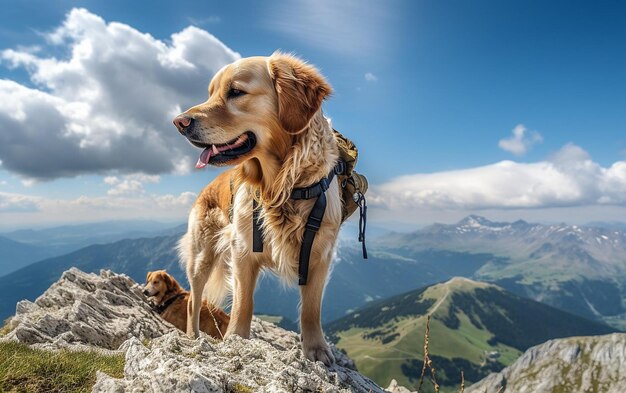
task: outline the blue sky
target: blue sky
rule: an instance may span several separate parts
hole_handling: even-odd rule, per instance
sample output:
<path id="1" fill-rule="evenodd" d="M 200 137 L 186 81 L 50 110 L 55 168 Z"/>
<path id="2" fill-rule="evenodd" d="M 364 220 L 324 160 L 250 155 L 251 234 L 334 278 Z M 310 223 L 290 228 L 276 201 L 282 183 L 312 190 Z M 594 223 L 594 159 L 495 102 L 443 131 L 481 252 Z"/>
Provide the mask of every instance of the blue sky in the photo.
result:
<path id="1" fill-rule="evenodd" d="M 324 106 L 334 125 L 357 143 L 361 153 L 359 167 L 372 181 L 372 217 L 382 225 L 419 225 L 434 221 L 453 221 L 471 212 L 493 218 L 556 221 L 626 220 L 626 4 L 619 2 L 474 1 L 470 2 L 424 1 L 334 1 L 274 2 L 124 2 L 4 1 L 0 24 L 0 98 L 5 101 L 0 112 L 0 222 L 0 228 L 49 225 L 64 222 L 127 218 L 183 219 L 195 195 L 218 171 L 186 169 L 182 159 L 194 153 L 166 122 L 177 104 L 182 109 L 204 98 L 212 73 L 230 58 L 270 54 L 277 49 L 293 52 L 317 65 L 334 87 L 336 93 Z M 162 146 L 136 147 L 137 131 L 157 136 Z M 156 60 L 141 73 L 141 55 L 165 53 L 174 60 Z M 111 94 L 105 109 L 90 94 Z M 98 127 L 93 126 L 83 113 L 97 114 Z M 190 62 L 196 71 L 174 72 Z M 137 74 L 124 80 L 125 66 Z M 87 41 L 93 53 L 80 52 Z M 99 54 L 113 46 L 111 56 Z M 138 41 L 118 39 L 126 34 Z M 182 33 L 178 44 L 172 35 Z M 146 209 L 146 202 L 159 208 Z"/>

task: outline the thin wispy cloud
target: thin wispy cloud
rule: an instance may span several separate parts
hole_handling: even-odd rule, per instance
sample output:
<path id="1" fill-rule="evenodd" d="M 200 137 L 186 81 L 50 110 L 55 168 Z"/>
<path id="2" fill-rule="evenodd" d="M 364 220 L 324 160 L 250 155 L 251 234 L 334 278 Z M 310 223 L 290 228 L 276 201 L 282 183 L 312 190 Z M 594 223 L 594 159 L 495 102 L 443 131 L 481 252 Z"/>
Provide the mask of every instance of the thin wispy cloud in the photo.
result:
<path id="1" fill-rule="evenodd" d="M 390 26 L 389 8 L 382 3 L 365 3 L 355 0 L 340 1 L 324 0 L 305 0 L 290 2 L 276 2 L 273 7 L 268 7 L 268 12 L 265 18 L 267 29 L 275 30 L 315 46 L 323 50 L 327 50 L 344 55 L 363 55 L 373 51 L 381 52 L 385 50 L 385 42 L 387 42 Z"/>
<path id="2" fill-rule="evenodd" d="M 0 60 L 4 66 L 26 69 L 36 89 L 11 80 L 0 80 L 0 129 L 9 129 L 13 132 L 0 133 L 0 157 L 3 169 L 16 173 L 30 182 L 93 173 L 185 173 L 193 167 L 195 150 L 179 136 L 171 124 L 171 119 L 182 110 L 206 98 L 206 87 L 212 75 L 224 65 L 241 57 L 210 34 L 196 27 L 189 27 L 172 35 L 170 42 L 161 41 L 126 24 L 106 21 L 84 9 L 72 9 L 59 29 L 45 35 L 45 39 L 71 57 L 64 59 L 43 56 L 31 50 L 7 49 L 0 52 Z"/>
<path id="3" fill-rule="evenodd" d="M 417 208 L 442 209 L 533 209 L 578 206 L 600 206 L 605 205 L 626 206 L 626 161 L 618 161 L 606 168 L 593 161 L 587 152 L 575 144 L 567 144 L 548 160 L 532 163 L 521 163 L 510 161 L 503 161 L 490 165 L 474 168 L 425 174 L 416 174 L 398 177 L 386 183 L 372 187 L 372 191 L 368 199 L 371 204 L 394 210 Z"/>
<path id="4" fill-rule="evenodd" d="M 187 19 L 192 25 L 199 26 L 203 26 L 215 24 L 222 22 L 220 17 L 215 15 L 212 15 L 204 18 L 188 17 Z"/>
<path id="5" fill-rule="evenodd" d="M 543 141 L 541 134 L 536 131 L 527 129 L 523 124 L 518 124 L 512 131 L 512 137 L 501 139 L 498 144 L 500 148 L 516 155 L 521 156 L 527 153 L 532 146 Z"/>

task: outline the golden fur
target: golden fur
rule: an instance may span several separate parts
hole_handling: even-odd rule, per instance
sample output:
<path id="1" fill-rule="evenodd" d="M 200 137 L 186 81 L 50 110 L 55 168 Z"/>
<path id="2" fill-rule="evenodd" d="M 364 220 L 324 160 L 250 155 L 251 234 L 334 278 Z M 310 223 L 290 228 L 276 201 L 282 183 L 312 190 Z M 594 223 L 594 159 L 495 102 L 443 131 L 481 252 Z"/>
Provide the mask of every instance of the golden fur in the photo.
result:
<path id="1" fill-rule="evenodd" d="M 164 270 L 159 270 L 147 274 L 144 290 L 144 294 L 153 297 L 156 305 L 158 306 L 163 304 L 170 299 L 180 294 L 184 295 L 170 304 L 160 315 L 165 320 L 181 330 L 186 332 L 188 313 L 188 304 L 190 296 L 189 292 L 184 290 L 175 279 Z M 230 318 L 224 311 L 203 301 L 200 313 L 200 330 L 215 338 L 221 339 L 226 332 Z"/>
<path id="2" fill-rule="evenodd" d="M 309 186 L 327 175 L 338 159 L 338 150 L 329 122 L 322 114 L 321 103 L 333 90 L 315 68 L 290 55 L 276 53 L 270 57 L 255 57 L 238 60 L 219 71 L 210 83 L 208 101 L 188 109 L 182 116 L 193 120 L 193 129 L 187 129 L 177 124 L 181 133 L 207 144 L 223 144 L 250 130 L 256 136 L 257 144 L 250 152 L 227 163 L 235 166 L 221 174 L 202 191 L 191 210 L 187 232 L 178 245 L 191 287 L 192 297 L 187 329 L 189 335 L 198 337 L 198 312 L 203 293 L 211 302 L 220 302 L 229 291 L 232 295 L 231 322 L 225 336 L 234 334 L 249 338 L 253 306 L 253 295 L 259 272 L 263 268 L 270 269 L 290 285 L 297 280 L 298 261 L 305 222 L 315 200 L 290 200 L 292 188 Z M 322 297 L 341 220 L 341 202 L 339 188 L 335 177 L 327 193 L 327 207 L 323 222 L 314 242 L 310 260 L 308 283 L 301 287 L 301 311 L 300 318 L 303 351 L 309 359 L 330 364 L 335 360 L 322 332 L 320 317 Z M 262 206 L 264 249 L 262 253 L 252 253 L 252 205 L 256 195 Z M 233 215 L 231 224 L 228 215 L 233 187 Z M 246 93 L 234 98 L 230 97 L 232 88 Z"/>

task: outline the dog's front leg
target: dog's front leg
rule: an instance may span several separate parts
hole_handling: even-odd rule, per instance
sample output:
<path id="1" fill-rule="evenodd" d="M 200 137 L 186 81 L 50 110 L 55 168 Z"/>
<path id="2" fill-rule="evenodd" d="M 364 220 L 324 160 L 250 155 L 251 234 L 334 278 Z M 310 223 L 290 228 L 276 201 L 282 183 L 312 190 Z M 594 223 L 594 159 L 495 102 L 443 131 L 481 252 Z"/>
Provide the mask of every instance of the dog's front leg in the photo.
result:
<path id="1" fill-rule="evenodd" d="M 249 338 L 250 333 L 251 321 L 253 313 L 253 296 L 258 275 L 260 269 L 258 263 L 247 255 L 243 257 L 234 256 L 233 265 L 233 295 L 231 313 L 231 319 L 225 336 L 227 337 L 232 334 L 236 334 L 243 338 Z"/>
<path id="2" fill-rule="evenodd" d="M 300 315 L 302 346 L 305 356 L 312 361 L 321 361 L 328 366 L 335 362 L 335 358 L 326 341 L 321 326 L 321 305 L 325 284 L 328 274 L 329 262 L 323 261 L 319 261 L 309 272 L 307 284 L 300 287 L 301 295 L 301 310 Z"/>

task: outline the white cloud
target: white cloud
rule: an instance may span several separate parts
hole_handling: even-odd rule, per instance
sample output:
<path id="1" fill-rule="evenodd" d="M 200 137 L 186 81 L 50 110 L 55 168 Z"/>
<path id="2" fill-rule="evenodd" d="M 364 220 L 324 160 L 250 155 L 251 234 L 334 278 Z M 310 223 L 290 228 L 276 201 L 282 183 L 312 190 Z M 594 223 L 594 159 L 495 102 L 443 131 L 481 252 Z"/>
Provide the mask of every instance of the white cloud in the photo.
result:
<path id="1" fill-rule="evenodd" d="M 365 80 L 369 82 L 374 82 L 378 81 L 378 77 L 372 73 L 371 72 L 367 72 L 364 76 Z"/>
<path id="2" fill-rule="evenodd" d="M 38 206 L 31 197 L 23 195 L 0 192 L 0 212 L 8 213 L 29 212 L 35 212 L 39 210 Z"/>
<path id="3" fill-rule="evenodd" d="M 542 136 L 536 131 L 529 130 L 522 124 L 518 124 L 512 131 L 512 136 L 509 138 L 499 140 L 499 147 L 504 150 L 519 156 L 524 155 L 529 150 L 531 146 L 537 143 L 541 143 L 543 140 Z"/>
<path id="4" fill-rule="evenodd" d="M 84 173 L 106 173 L 113 170 L 119 173 L 143 172 L 150 174 L 187 171 L 192 168 L 197 151 L 178 135 L 170 120 L 182 109 L 206 100 L 206 87 L 212 75 L 224 65 L 240 57 L 208 32 L 195 27 L 189 27 L 172 35 L 170 43 L 162 41 L 122 23 L 108 22 L 84 9 L 72 9 L 60 28 L 44 36 L 56 52 L 69 53 L 69 59 L 46 57 L 40 52 L 24 49 L 8 49 L 0 52 L 0 60 L 10 67 L 24 67 L 36 88 L 28 87 L 11 80 L 0 80 L 0 129 L 12 131 L 0 133 L 0 156 L 3 168 L 30 179 L 48 179 L 74 176 Z"/>
<path id="5" fill-rule="evenodd" d="M 106 193 L 111 196 L 130 195 L 136 195 L 145 193 L 144 184 L 149 183 L 158 183 L 160 180 L 160 176 L 156 175 L 135 174 L 127 175 L 122 179 L 115 176 L 104 177 L 104 183 L 113 186 Z"/>
<path id="6" fill-rule="evenodd" d="M 482 167 L 427 174 L 417 174 L 398 177 L 384 184 L 373 186 L 368 199 L 371 204 L 397 210 L 418 208 L 423 209 L 449 209 L 453 210 L 468 209 L 531 209 L 561 207 L 615 205 L 626 206 L 626 161 L 619 161 L 606 168 L 591 160 L 587 152 L 575 145 L 568 143 L 548 160 L 534 163 L 519 163 L 511 161 L 504 161 Z"/>
<path id="7" fill-rule="evenodd" d="M 161 195 L 135 194 L 131 196 L 120 195 L 96 197 L 81 196 L 73 199 L 58 199 L 12 193 L 0 192 L 0 211 L 6 214 L 10 221 L 22 225 L 42 225 L 52 223 L 59 223 L 122 219 L 173 219 L 180 220 L 186 217 L 196 197 L 196 193 L 188 192 L 183 192 L 178 195 L 169 194 Z"/>

